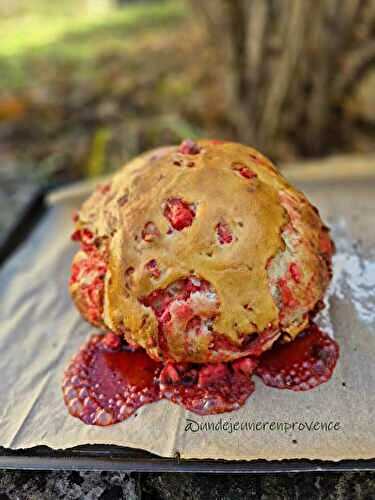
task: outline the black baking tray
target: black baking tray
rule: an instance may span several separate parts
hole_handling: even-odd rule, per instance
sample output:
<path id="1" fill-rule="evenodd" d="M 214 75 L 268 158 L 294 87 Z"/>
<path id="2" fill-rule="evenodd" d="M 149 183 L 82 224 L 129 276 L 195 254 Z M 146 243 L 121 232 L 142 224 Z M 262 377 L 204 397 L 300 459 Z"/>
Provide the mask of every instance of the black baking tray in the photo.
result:
<path id="1" fill-rule="evenodd" d="M 11 469 L 40 470 L 75 470 L 108 471 L 165 472 L 226 473 L 252 473 L 256 474 L 273 473 L 312 472 L 375 471 L 375 460 L 360 460 L 354 461 L 348 460 L 336 462 L 325 461 L 293 460 L 271 461 L 262 460 L 248 461 L 231 461 L 207 459 L 203 460 L 182 460 L 177 456 L 173 458 L 163 458 L 142 450 L 110 445 L 86 445 L 64 450 L 53 450 L 43 446 L 22 450 L 12 450 L 0 449 L 0 468 Z"/>
<path id="2" fill-rule="evenodd" d="M 0 468 L 4 469 L 43 470 L 67 470 L 167 472 L 228 473 L 252 473 L 256 474 L 267 473 L 314 472 L 369 471 L 375 471 L 375 459 L 367 460 L 345 460 L 336 462 L 315 460 L 291 460 L 269 461 L 264 460 L 242 461 L 232 461 L 207 459 L 203 460 L 194 459 L 188 460 L 180 459 L 178 455 L 173 458 L 163 458 L 143 450 L 111 445 L 86 445 L 62 450 L 53 450 L 45 446 L 40 446 L 22 450 L 11 450 L 0 447 Z M 29 235 L 48 209 L 44 199 L 50 188 L 45 187 L 36 192 L 16 222 L 0 245 L 0 266 Z"/>

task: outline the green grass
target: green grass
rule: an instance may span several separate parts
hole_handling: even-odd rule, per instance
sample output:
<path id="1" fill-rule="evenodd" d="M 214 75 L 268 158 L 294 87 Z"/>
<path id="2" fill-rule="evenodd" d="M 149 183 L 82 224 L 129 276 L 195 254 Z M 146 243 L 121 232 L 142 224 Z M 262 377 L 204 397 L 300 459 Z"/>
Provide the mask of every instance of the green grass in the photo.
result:
<path id="1" fill-rule="evenodd" d="M 160 29 L 164 30 L 183 17 L 185 12 L 183 3 L 177 0 L 160 0 L 159 2 L 143 3 L 131 5 L 122 8 L 112 9 L 103 14 L 88 14 L 80 16 L 70 16 L 63 13 L 47 16 L 33 12 L 16 18 L 0 19 L 1 40 L 0 45 L 0 86 L 10 88 L 24 86 L 33 70 L 34 61 L 50 60 L 54 63 L 59 62 L 77 63 L 86 66 L 92 62 L 102 53 L 119 50 L 127 43 L 135 43 L 143 33 L 151 30 Z"/>
<path id="2" fill-rule="evenodd" d="M 201 70 L 195 54 L 200 51 L 199 38 L 190 23 L 188 2 L 181 0 L 157 0 L 127 5 L 121 8 L 110 8 L 100 15 L 88 14 L 81 8 L 81 16 L 68 15 L 74 1 L 81 5 L 88 0 L 60 0 L 63 6 L 52 0 L 35 0 L 39 6 L 35 10 L 23 0 L 22 9 L 7 19 L 1 16 L 0 2 L 0 124 L 9 121 L 12 131 L 7 140 L 17 162 L 31 164 L 40 178 L 93 176 L 110 171 L 141 151 L 166 143 L 177 143 L 185 137 L 201 136 L 199 118 L 202 107 L 197 89 L 201 78 Z"/>
<path id="3" fill-rule="evenodd" d="M 0 57 L 20 56 L 31 50 L 42 49 L 58 42 L 63 38 L 68 41 L 69 37 L 78 38 L 82 41 L 85 36 L 90 37 L 94 31 L 98 32 L 108 31 L 114 29 L 117 34 L 121 31 L 133 30 L 138 27 L 142 28 L 159 24 L 163 21 L 169 21 L 181 15 L 183 10 L 182 4 L 177 1 L 161 1 L 156 3 L 131 5 L 114 11 L 110 11 L 104 15 L 95 14 L 73 17 L 65 15 L 46 16 L 29 14 L 18 18 L 11 18 L 0 21 L 1 33 Z"/>

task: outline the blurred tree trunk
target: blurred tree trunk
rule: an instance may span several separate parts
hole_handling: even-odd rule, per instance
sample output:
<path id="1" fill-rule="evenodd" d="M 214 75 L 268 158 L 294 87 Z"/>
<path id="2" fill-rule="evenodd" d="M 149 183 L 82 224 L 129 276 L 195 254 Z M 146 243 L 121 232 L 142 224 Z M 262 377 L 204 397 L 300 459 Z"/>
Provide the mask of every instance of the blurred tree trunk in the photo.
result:
<path id="1" fill-rule="evenodd" d="M 324 152 L 328 138 L 336 125 L 343 102 L 375 61 L 375 0 L 190 0 L 197 12 L 204 21 L 225 70 L 224 77 L 228 102 L 228 113 L 240 140 L 251 143 L 270 152 L 274 151 L 275 139 L 290 137 L 306 154 L 318 154 Z"/>

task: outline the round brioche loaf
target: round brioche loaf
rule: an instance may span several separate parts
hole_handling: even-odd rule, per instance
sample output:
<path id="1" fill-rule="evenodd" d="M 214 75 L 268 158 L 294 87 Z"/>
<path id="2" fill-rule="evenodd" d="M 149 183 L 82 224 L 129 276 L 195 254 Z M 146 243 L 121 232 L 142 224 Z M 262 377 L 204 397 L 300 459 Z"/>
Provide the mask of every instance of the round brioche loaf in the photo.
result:
<path id="1" fill-rule="evenodd" d="M 257 356 L 272 345 L 278 337 L 291 340 L 306 327 L 319 306 L 331 277 L 332 240 L 316 209 L 305 196 L 286 181 L 270 161 L 254 149 L 237 143 L 203 140 L 196 143 L 185 141 L 179 146 L 160 148 L 139 156 L 119 170 L 108 183 L 101 185 L 83 205 L 76 218 L 76 230 L 72 238 L 80 241 L 81 247 L 73 261 L 70 289 L 75 303 L 83 316 L 92 323 L 124 336 L 129 343 L 143 347 L 153 359 L 201 363 L 227 361 L 250 355 Z"/>

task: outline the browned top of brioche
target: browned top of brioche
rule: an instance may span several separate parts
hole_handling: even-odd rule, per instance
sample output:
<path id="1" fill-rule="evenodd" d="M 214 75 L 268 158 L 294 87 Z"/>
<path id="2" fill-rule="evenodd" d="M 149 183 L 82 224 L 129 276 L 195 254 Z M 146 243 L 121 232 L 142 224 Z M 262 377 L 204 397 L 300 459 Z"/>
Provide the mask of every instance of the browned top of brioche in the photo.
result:
<path id="1" fill-rule="evenodd" d="M 107 326 L 147 349 L 152 357 L 199 362 L 207 361 L 212 339 L 209 334 L 197 339 L 186 353 L 184 334 L 171 336 L 166 354 L 158 341 L 158 322 L 153 310 L 142 304 L 142 299 L 157 289 L 163 289 L 180 278 L 194 275 L 208 281 L 216 292 L 219 302 L 219 313 L 214 320 L 213 331 L 218 332 L 235 345 L 240 345 L 249 334 L 283 329 L 293 336 L 305 326 L 307 313 L 322 297 L 330 278 L 329 261 L 322 258 L 321 239 L 326 230 L 317 212 L 302 193 L 293 188 L 278 172 L 269 160 L 252 148 L 230 142 L 220 143 L 203 140 L 197 142 L 201 150 L 196 154 L 181 154 L 177 147 L 161 148 L 142 155 L 123 167 L 113 178 L 109 185 L 101 188 L 84 203 L 79 214 L 79 226 L 89 228 L 96 236 L 106 238 L 109 252 L 109 268 L 105 281 L 104 320 Z M 298 280 L 291 285 L 296 306 L 287 308 L 282 314 L 283 303 L 276 282 L 286 263 L 292 260 L 302 269 Z M 195 215 L 191 225 L 179 231 L 172 228 L 165 214 L 166 201 L 172 199 L 181 199 L 195 209 Z M 219 244 L 216 228 L 220 222 L 229 227 L 233 237 L 231 244 Z M 144 229 L 150 222 L 157 228 L 158 236 L 147 241 L 142 236 Z M 154 259 L 160 271 L 160 277 L 150 276 L 146 264 Z M 241 175 L 239 165 L 248 167 L 253 174 L 249 179 Z M 291 230 L 290 245 L 282 233 L 288 226 Z M 280 258 L 288 249 L 288 259 L 282 264 Z M 280 193 L 285 193 L 286 202 L 281 202 Z M 270 275 L 270 268 L 276 277 Z"/>

